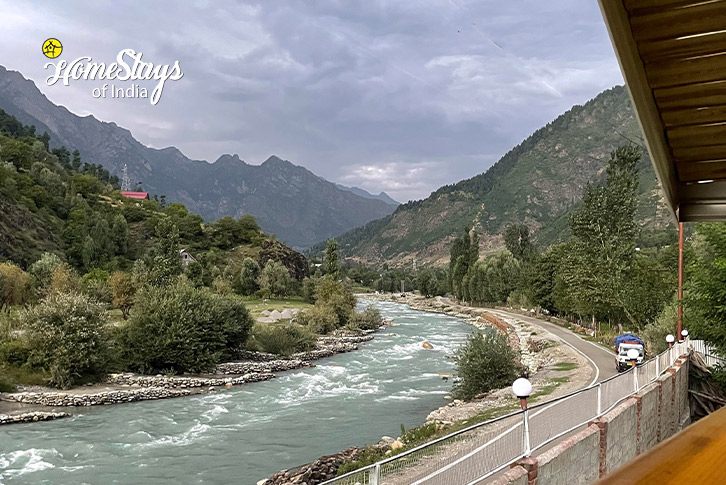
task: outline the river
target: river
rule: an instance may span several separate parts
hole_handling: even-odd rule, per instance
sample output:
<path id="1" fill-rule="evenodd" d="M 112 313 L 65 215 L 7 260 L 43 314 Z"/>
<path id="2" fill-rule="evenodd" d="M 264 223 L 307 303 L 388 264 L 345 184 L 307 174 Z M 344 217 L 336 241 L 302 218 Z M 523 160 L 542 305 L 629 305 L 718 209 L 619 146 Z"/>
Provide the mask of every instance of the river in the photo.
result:
<path id="1" fill-rule="evenodd" d="M 396 325 L 379 331 L 373 340 L 365 343 L 356 351 L 319 360 L 316 367 L 281 373 L 274 379 L 192 397 L 74 409 L 72 418 L 41 423 L 0 426 L 0 483 L 23 484 L 138 484 L 175 483 L 252 484 L 278 471 L 305 463 L 352 446 L 376 443 L 384 435 L 399 436 L 401 423 L 407 428 L 421 424 L 429 412 L 446 403 L 444 396 L 451 390 L 451 380 L 444 381 L 438 372 L 452 372 L 453 364 L 448 358 L 472 331 L 472 327 L 453 317 L 413 310 L 402 304 L 362 300 L 359 305 L 374 304 L 387 317 L 393 318 Z M 432 351 L 421 348 L 423 340 L 433 344 Z"/>

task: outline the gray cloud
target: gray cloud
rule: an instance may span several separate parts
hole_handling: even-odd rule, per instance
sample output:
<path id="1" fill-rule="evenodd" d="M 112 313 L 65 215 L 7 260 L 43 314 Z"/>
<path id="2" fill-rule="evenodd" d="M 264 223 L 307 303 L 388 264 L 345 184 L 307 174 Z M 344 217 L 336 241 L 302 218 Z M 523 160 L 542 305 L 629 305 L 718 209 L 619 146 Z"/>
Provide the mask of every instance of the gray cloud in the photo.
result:
<path id="1" fill-rule="evenodd" d="M 272 153 L 302 165 L 331 180 L 376 191 L 385 190 L 400 200 L 424 197 L 439 186 L 481 173 L 523 138 L 576 103 L 582 103 L 622 79 L 596 3 L 579 0 L 525 0 L 517 2 L 446 0 L 395 1 L 215 2 L 39 2 L 0 0 L 0 42 L 5 46 L 0 63 L 32 79 L 51 100 L 79 114 L 90 114 L 130 129 L 139 140 L 154 147 L 177 146 L 191 158 L 213 160 L 223 153 L 237 153 L 248 162 L 259 163 Z M 89 92 L 101 82 L 76 82 L 68 86 L 46 86 L 40 44 L 51 35 L 64 41 L 64 60 L 90 54 L 96 61 L 111 61 L 123 47 L 144 51 L 144 60 L 164 64 L 179 60 L 185 74 L 182 80 L 167 83 L 161 101 L 154 107 L 145 100 L 93 99 Z"/>

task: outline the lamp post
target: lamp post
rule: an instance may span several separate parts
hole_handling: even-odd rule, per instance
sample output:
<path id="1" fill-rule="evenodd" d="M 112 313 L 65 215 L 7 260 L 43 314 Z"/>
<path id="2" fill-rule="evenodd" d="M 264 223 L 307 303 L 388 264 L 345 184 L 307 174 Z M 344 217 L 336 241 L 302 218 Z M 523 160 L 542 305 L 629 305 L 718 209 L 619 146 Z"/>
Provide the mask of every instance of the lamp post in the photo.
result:
<path id="1" fill-rule="evenodd" d="M 672 334 L 668 334 L 666 337 L 666 342 L 668 343 L 669 349 L 671 349 L 675 340 L 675 338 Z"/>
<path id="2" fill-rule="evenodd" d="M 528 415 L 527 398 L 531 395 L 532 389 L 532 384 L 525 378 L 517 378 L 512 385 L 512 391 L 514 395 L 520 399 L 520 403 L 523 411 L 524 439 L 525 456 L 530 456 L 531 450 L 529 434 Z"/>
<path id="3" fill-rule="evenodd" d="M 682 339 L 685 341 L 688 337 L 689 333 L 688 330 L 684 329 L 681 332 Z"/>

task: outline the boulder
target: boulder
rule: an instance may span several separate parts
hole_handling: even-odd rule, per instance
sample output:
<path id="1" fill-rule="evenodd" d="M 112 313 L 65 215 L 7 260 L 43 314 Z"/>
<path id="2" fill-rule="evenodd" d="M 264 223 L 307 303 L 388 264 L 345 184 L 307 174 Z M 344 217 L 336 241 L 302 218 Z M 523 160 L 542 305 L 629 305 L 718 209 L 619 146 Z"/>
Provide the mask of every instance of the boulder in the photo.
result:
<path id="1" fill-rule="evenodd" d="M 285 309 L 281 312 L 280 313 L 281 319 L 291 319 L 295 315 L 291 309 Z"/>
<path id="2" fill-rule="evenodd" d="M 282 314 L 277 310 L 272 310 L 274 311 L 270 312 L 269 317 L 271 319 L 274 321 L 280 320 L 282 318 Z"/>
<path id="3" fill-rule="evenodd" d="M 399 438 L 392 442 L 390 446 L 391 450 L 396 450 L 404 447 L 405 446 L 403 442 Z"/>
<path id="4" fill-rule="evenodd" d="M 265 316 L 269 316 L 271 312 L 269 311 L 271 310 L 264 310 L 260 313 Z"/>
<path id="5" fill-rule="evenodd" d="M 422 348 L 427 349 L 433 349 L 433 346 L 428 341 L 424 341 L 422 344 Z"/>

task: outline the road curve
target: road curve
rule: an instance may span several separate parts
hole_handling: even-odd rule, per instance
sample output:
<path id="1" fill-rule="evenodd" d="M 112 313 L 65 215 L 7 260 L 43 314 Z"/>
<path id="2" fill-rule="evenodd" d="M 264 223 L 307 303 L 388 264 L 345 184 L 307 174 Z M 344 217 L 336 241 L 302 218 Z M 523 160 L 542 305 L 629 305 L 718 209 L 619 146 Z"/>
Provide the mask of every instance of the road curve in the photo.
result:
<path id="1" fill-rule="evenodd" d="M 595 372 L 595 376 L 592 383 L 598 382 L 618 373 L 615 368 L 614 353 L 595 343 L 585 340 L 578 335 L 567 329 L 557 325 L 540 319 L 498 309 L 488 309 L 489 312 L 508 318 L 516 319 L 539 326 L 543 328 L 586 357 L 594 368 Z"/>

